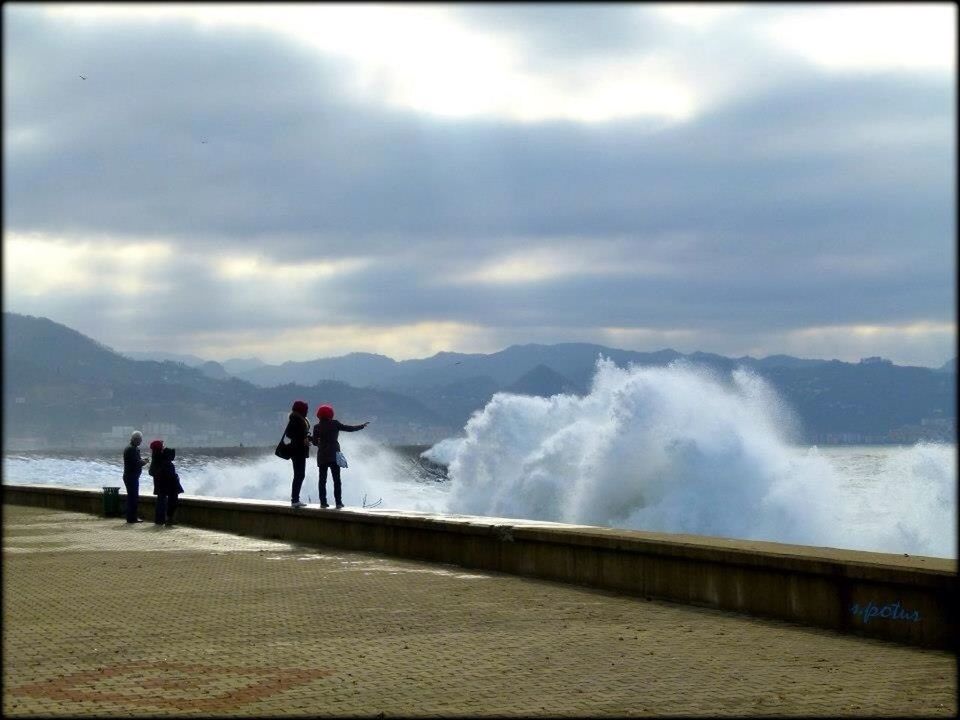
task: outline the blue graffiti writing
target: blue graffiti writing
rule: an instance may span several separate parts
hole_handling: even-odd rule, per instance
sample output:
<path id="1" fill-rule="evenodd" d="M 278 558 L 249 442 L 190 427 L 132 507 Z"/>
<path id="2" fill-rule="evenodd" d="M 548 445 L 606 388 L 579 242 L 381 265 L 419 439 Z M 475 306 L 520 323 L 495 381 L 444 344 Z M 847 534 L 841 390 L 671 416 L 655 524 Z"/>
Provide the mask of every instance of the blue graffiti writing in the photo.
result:
<path id="1" fill-rule="evenodd" d="M 855 604 L 850 608 L 851 614 L 860 617 L 865 625 L 872 619 L 878 617 L 882 618 L 902 621 L 919 622 L 921 618 L 918 610 L 908 611 L 902 608 L 900 602 L 890 603 L 883 606 L 879 606 L 870 601 L 866 606 L 862 606 Z"/>

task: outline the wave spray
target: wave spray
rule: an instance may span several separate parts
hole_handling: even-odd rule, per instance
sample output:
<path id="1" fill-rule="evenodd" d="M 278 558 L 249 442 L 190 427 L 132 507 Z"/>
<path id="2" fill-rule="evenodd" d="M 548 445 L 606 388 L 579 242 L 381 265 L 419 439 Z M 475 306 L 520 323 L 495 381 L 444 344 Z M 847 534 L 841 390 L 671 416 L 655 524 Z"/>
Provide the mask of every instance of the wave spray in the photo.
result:
<path id="1" fill-rule="evenodd" d="M 920 471 L 914 489 L 921 494 L 894 522 L 863 522 L 864 499 L 851 494 L 845 477 L 815 448 L 802 450 L 794 445 L 798 424 L 793 414 L 768 383 L 748 370 L 738 369 L 725 377 L 683 362 L 666 367 L 619 367 L 607 360 L 599 360 L 591 389 L 587 396 L 557 395 L 548 399 L 499 393 L 465 425 L 465 438 L 436 445 L 424 457 L 448 464 L 451 483 L 447 512 L 525 518 L 645 530 L 871 550 L 955 556 L 956 490 L 947 449 L 914 448 L 912 465 Z M 859 491 L 876 502 L 882 477 L 876 487 Z"/>

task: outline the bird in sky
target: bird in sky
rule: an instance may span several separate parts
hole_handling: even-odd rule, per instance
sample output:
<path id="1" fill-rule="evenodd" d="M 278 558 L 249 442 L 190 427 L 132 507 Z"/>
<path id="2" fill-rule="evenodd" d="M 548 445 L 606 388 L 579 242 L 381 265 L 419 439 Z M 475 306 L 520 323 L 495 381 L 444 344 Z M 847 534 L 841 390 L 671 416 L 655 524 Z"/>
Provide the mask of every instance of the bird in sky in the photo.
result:
<path id="1" fill-rule="evenodd" d="M 208 141 L 204 139 L 205 140 L 201 140 L 202 145 L 203 144 L 207 144 L 208 142 Z"/>
<path id="2" fill-rule="evenodd" d="M 82 80 L 86 80 L 87 78 L 85 76 L 81 75 L 79 76 Z"/>

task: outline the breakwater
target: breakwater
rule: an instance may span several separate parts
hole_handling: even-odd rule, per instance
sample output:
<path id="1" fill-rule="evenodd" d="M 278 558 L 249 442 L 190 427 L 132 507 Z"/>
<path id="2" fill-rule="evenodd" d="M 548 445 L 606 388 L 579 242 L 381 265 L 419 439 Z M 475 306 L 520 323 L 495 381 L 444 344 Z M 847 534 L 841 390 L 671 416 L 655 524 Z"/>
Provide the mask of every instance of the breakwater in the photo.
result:
<path id="1" fill-rule="evenodd" d="M 958 591 L 957 561 L 953 560 L 666 533 L 656 533 L 513 519 L 409 512 L 374 509 L 322 510 L 315 508 L 296 509 L 273 501 L 182 496 L 176 520 L 186 525 L 310 545 L 352 549 L 572 583 L 641 596 L 771 618 L 925 647 L 952 648 L 955 644 Z M 104 506 L 102 491 L 49 485 L 4 485 L 3 502 L 101 514 Z M 142 515 L 152 517 L 154 496 L 141 497 Z"/>

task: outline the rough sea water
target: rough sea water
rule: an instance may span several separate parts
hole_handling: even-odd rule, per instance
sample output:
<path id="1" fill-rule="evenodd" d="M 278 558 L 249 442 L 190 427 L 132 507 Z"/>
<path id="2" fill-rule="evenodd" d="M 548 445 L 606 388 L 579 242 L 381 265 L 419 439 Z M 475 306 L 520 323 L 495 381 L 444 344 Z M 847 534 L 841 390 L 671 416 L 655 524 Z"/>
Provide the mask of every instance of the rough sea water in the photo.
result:
<path id="1" fill-rule="evenodd" d="M 622 528 L 685 533 L 942 557 L 957 557 L 957 450 L 955 444 L 820 448 L 797 445 L 798 425 L 791 411 L 759 376 L 741 370 L 724 377 L 690 365 L 622 369 L 600 360 L 590 393 L 583 397 L 559 395 L 548 399 L 499 393 L 466 424 L 462 436 L 440 442 L 419 456 L 377 444 L 372 433 L 341 434 L 341 443 L 351 465 L 343 473 L 346 505 L 547 520 Z M 190 451 L 178 456 L 177 466 L 188 495 L 289 500 L 291 465 L 271 455 L 228 455 Z M 113 456 L 24 453 L 3 456 L 4 483 L 47 483 L 87 487 L 122 485 L 120 447 Z M 310 459 L 302 500 L 318 503 L 315 460 Z M 144 473 L 141 492 L 150 492 L 151 479 Z"/>

